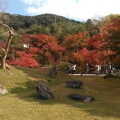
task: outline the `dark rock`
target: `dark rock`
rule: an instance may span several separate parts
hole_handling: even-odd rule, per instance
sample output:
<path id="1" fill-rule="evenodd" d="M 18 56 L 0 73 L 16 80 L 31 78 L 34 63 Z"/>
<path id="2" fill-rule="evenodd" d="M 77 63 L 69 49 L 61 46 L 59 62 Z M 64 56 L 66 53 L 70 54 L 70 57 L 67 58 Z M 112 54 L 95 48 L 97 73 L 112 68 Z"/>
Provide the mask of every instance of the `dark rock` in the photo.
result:
<path id="1" fill-rule="evenodd" d="M 52 66 L 54 67 L 51 67 L 48 75 L 52 76 L 50 77 L 55 77 L 56 74 L 57 76 L 57 70 L 56 66 Z"/>
<path id="2" fill-rule="evenodd" d="M 109 76 L 109 74 L 106 74 L 104 77 L 104 79 L 108 78 Z"/>
<path id="3" fill-rule="evenodd" d="M 109 73 L 110 74 L 106 74 L 104 77 L 104 79 L 111 77 L 114 77 L 114 75 L 113 75 Z"/>
<path id="4" fill-rule="evenodd" d="M 90 102 L 94 100 L 94 98 L 90 96 L 83 95 L 75 94 L 69 94 L 68 97 L 74 100 L 86 102 Z"/>
<path id="5" fill-rule="evenodd" d="M 69 80 L 67 81 L 66 82 L 66 87 L 73 88 L 81 88 L 82 84 L 83 85 L 82 81 L 73 80 Z"/>
<path id="6" fill-rule="evenodd" d="M 37 96 L 42 99 L 46 99 L 45 100 L 53 98 L 53 93 L 47 85 L 48 84 L 39 84 L 36 88 Z"/>

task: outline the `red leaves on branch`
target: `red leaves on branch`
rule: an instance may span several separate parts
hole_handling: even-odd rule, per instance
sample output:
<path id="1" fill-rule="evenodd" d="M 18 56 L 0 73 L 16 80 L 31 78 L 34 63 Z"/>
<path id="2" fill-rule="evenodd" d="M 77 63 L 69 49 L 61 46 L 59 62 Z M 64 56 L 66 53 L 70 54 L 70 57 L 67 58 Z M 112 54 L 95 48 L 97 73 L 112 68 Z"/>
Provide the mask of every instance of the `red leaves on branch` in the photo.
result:
<path id="1" fill-rule="evenodd" d="M 85 46 L 84 48 L 83 48 L 77 52 L 73 52 L 73 57 L 76 61 L 81 62 L 82 62 L 82 63 L 87 61 L 87 58 L 89 54 L 89 52 Z"/>
<path id="2" fill-rule="evenodd" d="M 20 59 L 16 61 L 16 64 L 20 66 L 26 67 L 30 67 L 34 68 L 39 66 L 39 64 L 30 56 L 32 55 L 27 54 L 21 57 L 20 58 Z"/>
<path id="3" fill-rule="evenodd" d="M 35 47 L 30 47 L 29 49 L 29 53 L 33 54 L 33 55 L 38 53 L 39 49 Z"/>
<path id="4" fill-rule="evenodd" d="M 5 48 L 6 45 L 5 42 L 0 42 L 0 46 L 1 48 Z"/>
<path id="5" fill-rule="evenodd" d="M 120 59 L 118 59 L 120 56 L 120 16 L 115 16 L 111 18 L 111 22 L 103 27 L 102 30 L 102 35 L 106 44 L 104 44 L 104 49 L 108 49 L 109 50 L 109 54 L 111 54 L 110 50 L 111 51 L 113 51 L 114 56 L 113 54 L 111 61 L 115 62 L 113 63 L 118 63 L 118 64 L 120 63 Z"/>
<path id="6" fill-rule="evenodd" d="M 49 36 L 44 34 L 30 35 L 30 36 L 26 34 L 27 35 L 24 35 L 23 38 L 22 42 L 23 41 L 26 43 L 25 41 L 26 37 L 27 37 L 27 41 L 29 41 L 30 49 L 29 47 L 29 52 L 30 54 L 34 54 L 39 55 L 39 61 L 46 60 L 46 62 L 50 62 L 50 63 L 54 61 L 56 61 L 60 59 L 61 52 L 65 51 L 65 48 L 58 44 L 58 39 L 57 41 L 56 37 L 52 36 Z M 25 36 L 25 38 L 24 40 L 24 36 Z"/>
<path id="7" fill-rule="evenodd" d="M 80 51 L 81 56 L 86 57 L 88 56 L 89 52 L 87 48 L 85 47 L 81 50 Z"/>
<path id="8" fill-rule="evenodd" d="M 16 51 L 16 53 L 17 59 L 13 59 L 15 60 L 9 62 L 9 64 L 16 65 L 24 67 L 29 67 L 34 68 L 39 66 L 40 65 L 36 62 L 37 61 L 33 59 L 31 54 L 27 54 L 23 51 Z"/>
<path id="9" fill-rule="evenodd" d="M 48 40 L 48 36 L 44 34 L 36 34 L 38 35 L 34 35 L 30 36 L 31 42 L 30 42 L 32 46 L 40 48 L 45 45 Z"/>
<path id="10" fill-rule="evenodd" d="M 15 56 L 17 57 L 21 57 L 23 55 L 23 51 L 15 51 Z"/>
<path id="11" fill-rule="evenodd" d="M 30 34 L 24 34 L 22 37 L 21 43 L 28 44 L 32 41 L 31 40 L 30 38 L 34 35 Z"/>
<path id="12" fill-rule="evenodd" d="M 73 34 L 67 37 L 65 37 L 65 39 L 63 43 L 68 49 L 75 50 L 77 48 L 81 48 L 85 46 L 87 46 L 88 39 L 87 38 L 87 33 L 85 32 L 80 32 L 82 33 L 74 34 Z"/>
<path id="13" fill-rule="evenodd" d="M 96 35 L 95 35 L 90 38 L 88 42 L 88 45 L 90 49 L 100 49 L 101 47 L 101 45 L 103 42 L 100 34 Z"/>
<path id="14" fill-rule="evenodd" d="M 78 61 L 82 61 L 80 62 L 85 61 L 82 59 L 84 59 L 81 53 L 81 50 L 88 45 L 88 38 L 87 40 L 88 37 L 86 32 L 81 32 L 81 33 L 69 35 L 68 37 L 65 37 L 63 44 L 66 48 L 66 57 L 64 58 L 67 58 L 67 61 L 73 61 L 71 62 Z"/>

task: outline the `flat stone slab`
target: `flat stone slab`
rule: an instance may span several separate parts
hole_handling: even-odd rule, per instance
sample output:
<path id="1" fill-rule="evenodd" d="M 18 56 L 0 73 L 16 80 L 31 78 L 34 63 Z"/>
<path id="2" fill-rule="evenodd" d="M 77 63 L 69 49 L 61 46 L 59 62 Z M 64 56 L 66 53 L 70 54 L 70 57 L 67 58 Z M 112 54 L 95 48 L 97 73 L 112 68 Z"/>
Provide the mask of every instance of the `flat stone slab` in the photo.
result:
<path id="1" fill-rule="evenodd" d="M 71 88 L 81 88 L 82 84 L 83 85 L 82 81 L 72 80 L 67 80 L 66 83 L 66 87 Z"/>
<path id="2" fill-rule="evenodd" d="M 67 96 L 73 100 L 85 102 L 91 102 L 95 99 L 91 96 L 81 95 L 77 94 L 70 94 Z"/>

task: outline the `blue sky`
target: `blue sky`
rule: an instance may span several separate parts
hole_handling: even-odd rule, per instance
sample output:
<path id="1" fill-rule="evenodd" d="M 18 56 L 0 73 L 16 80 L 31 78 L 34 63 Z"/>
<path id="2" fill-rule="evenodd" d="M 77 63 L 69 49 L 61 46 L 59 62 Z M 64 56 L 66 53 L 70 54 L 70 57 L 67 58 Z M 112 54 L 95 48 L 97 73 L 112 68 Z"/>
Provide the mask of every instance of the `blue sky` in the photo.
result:
<path id="1" fill-rule="evenodd" d="M 120 0 L 8 0 L 9 5 L 6 11 L 8 13 L 15 14 L 28 15 L 32 16 L 37 15 L 48 13 L 60 15 L 70 19 L 72 19 L 80 21 L 84 21 L 90 18 L 91 19 L 98 17 L 103 17 L 110 14 L 120 14 Z"/>
<path id="2" fill-rule="evenodd" d="M 8 6 L 6 12 L 13 14 L 18 14 L 25 15 L 29 15 L 29 13 L 27 13 L 25 9 L 29 6 L 27 4 L 23 4 L 25 3 L 21 0 L 8 0 Z"/>

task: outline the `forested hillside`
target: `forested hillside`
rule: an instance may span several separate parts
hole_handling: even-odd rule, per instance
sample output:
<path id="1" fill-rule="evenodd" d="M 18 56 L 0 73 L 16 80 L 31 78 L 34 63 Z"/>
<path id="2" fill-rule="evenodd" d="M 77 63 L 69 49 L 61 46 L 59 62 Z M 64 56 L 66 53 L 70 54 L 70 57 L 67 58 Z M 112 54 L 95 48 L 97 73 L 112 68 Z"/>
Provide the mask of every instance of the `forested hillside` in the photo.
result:
<path id="1" fill-rule="evenodd" d="M 69 19 L 62 16 L 60 16 L 53 14 L 45 14 L 34 16 L 26 16 L 15 14 L 9 14 L 7 13 L 3 15 L 1 19 L 11 27 L 13 27 L 16 32 L 20 34 L 25 34 L 23 33 L 32 34 L 40 34 L 55 35 L 59 41 L 62 41 L 64 36 L 66 36 L 72 34 L 81 32 L 86 31 L 88 32 L 88 35 L 92 36 L 100 32 L 99 30 L 99 26 L 93 23 L 96 21 L 89 19 L 86 21 L 82 22 Z M 103 19 L 102 21 L 104 21 Z"/>
<path id="2" fill-rule="evenodd" d="M 64 36 L 66 36 L 70 34 L 81 32 L 85 31 L 87 29 L 85 23 L 83 23 L 79 21 L 71 20 L 67 18 L 53 14 L 45 14 L 34 16 L 27 16 L 17 15 L 5 14 L 2 19 L 11 27 L 13 27 L 16 32 L 20 34 L 25 34 L 23 33 L 32 34 L 43 34 L 52 35 L 56 36 L 59 41 L 62 41 Z"/>
<path id="3" fill-rule="evenodd" d="M 14 15 L 15 14 L 11 15 L 13 14 L 7 14 L 9 17 L 9 26 L 14 27 L 14 29 L 23 28 L 27 28 L 34 24 L 35 24 L 46 27 L 50 27 L 52 25 L 50 24 L 64 23 L 68 22 L 77 24 L 81 23 L 81 22 L 73 20 L 71 20 L 67 18 L 53 14 L 45 14 L 34 16 L 24 16 L 16 14 Z"/>
<path id="4" fill-rule="evenodd" d="M 35 67 L 41 64 L 47 65 L 55 63 L 62 61 L 69 63 L 75 63 L 79 66 L 79 70 L 83 70 L 84 67 L 86 63 L 91 63 L 95 66 L 97 64 L 104 65 L 104 63 L 108 64 L 110 62 L 114 65 L 119 65 L 120 59 L 120 54 L 119 56 L 120 48 L 120 15 L 116 14 L 117 15 L 109 15 L 105 17 L 97 19 L 88 19 L 87 21 L 81 22 L 72 20 L 68 20 L 70 19 L 64 17 L 51 14 L 46 14 L 35 16 L 27 16 L 15 15 L 5 14 L 2 18 L 3 23 L 7 24 L 14 29 L 15 33 L 11 42 L 10 49 L 9 53 L 7 57 L 9 63 L 12 64 L 16 64 L 22 66 L 29 66 L 29 64 L 31 64 Z M 2 43 L 7 40 L 6 39 L 8 35 L 8 32 L 4 32 L 5 28 L 4 30 L 1 26 L 0 31 L 1 31 L 0 38 L 2 42 L 0 43 L 2 48 L 4 48 L 6 43 Z M 24 44 L 26 47 L 25 49 L 23 46 Z"/>

